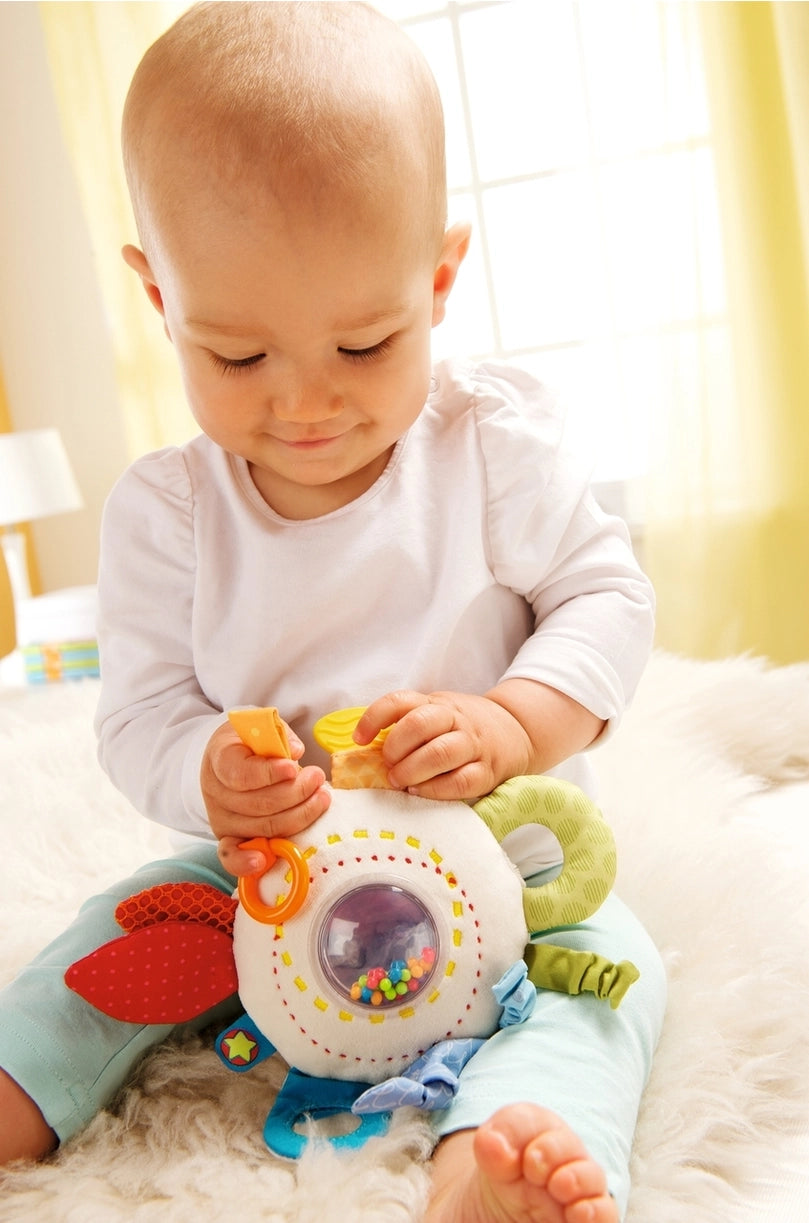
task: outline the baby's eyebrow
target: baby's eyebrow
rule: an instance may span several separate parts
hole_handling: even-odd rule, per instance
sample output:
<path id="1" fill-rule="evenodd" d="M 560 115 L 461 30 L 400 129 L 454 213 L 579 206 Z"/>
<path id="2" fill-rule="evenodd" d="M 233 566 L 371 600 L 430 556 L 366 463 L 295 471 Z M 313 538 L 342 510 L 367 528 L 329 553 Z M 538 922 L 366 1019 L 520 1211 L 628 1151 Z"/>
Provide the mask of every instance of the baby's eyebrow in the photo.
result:
<path id="1" fill-rule="evenodd" d="M 335 330 L 350 331 L 360 331 L 401 318 L 409 308 L 407 303 L 401 303 L 390 309 L 373 312 L 359 318 L 355 318 L 341 322 Z"/>
<path id="2" fill-rule="evenodd" d="M 241 336 L 251 334 L 252 329 L 243 325 L 212 322 L 190 318 L 186 318 L 185 321 L 186 326 L 191 327 L 197 330 L 218 335 L 224 335 Z"/>
<path id="3" fill-rule="evenodd" d="M 371 312 L 362 316 L 337 322 L 334 326 L 334 331 L 347 333 L 363 331 L 385 323 L 401 319 L 409 309 L 408 303 L 400 303 L 391 308 Z M 202 319 L 186 318 L 184 323 L 195 330 L 217 336 L 252 337 L 257 336 L 262 329 L 247 325 L 222 323 Z"/>

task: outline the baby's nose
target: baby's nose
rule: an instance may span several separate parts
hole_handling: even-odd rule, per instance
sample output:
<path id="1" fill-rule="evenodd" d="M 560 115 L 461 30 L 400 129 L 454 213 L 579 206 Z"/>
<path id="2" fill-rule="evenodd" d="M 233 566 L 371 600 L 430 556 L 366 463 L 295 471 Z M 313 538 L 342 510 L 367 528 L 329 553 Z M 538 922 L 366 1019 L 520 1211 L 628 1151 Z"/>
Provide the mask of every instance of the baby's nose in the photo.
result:
<path id="1" fill-rule="evenodd" d="M 342 410 L 342 399 L 332 388 L 315 380 L 293 376 L 285 377 L 277 382 L 272 391 L 272 404 L 274 415 L 280 420 L 303 423 L 315 423 L 337 415 Z"/>

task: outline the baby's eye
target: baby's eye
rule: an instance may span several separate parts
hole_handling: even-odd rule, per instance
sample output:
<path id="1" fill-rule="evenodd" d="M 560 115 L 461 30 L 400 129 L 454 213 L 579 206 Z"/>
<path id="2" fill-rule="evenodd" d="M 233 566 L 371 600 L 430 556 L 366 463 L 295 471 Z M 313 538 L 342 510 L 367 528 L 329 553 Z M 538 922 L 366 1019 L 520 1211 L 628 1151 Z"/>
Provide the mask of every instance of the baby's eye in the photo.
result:
<path id="1" fill-rule="evenodd" d="M 236 373 L 250 368 L 262 361 L 265 355 L 264 353 L 258 353 L 245 358 L 235 359 L 230 359 L 213 352 L 209 352 L 210 359 L 217 368 L 224 373 Z"/>
<path id="2" fill-rule="evenodd" d="M 361 349 L 353 349 L 341 347 L 337 350 L 343 355 L 353 361 L 361 362 L 374 360 L 382 356 L 389 350 L 393 343 L 394 337 L 390 336 L 375 345 Z"/>

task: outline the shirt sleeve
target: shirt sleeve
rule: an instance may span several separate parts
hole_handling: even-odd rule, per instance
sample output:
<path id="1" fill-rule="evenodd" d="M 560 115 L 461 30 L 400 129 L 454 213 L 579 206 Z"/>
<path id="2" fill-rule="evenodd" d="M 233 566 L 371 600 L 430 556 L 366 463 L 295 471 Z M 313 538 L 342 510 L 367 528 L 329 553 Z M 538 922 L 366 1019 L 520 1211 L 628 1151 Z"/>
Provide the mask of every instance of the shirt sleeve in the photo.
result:
<path id="1" fill-rule="evenodd" d="M 486 473 L 490 562 L 497 581 L 521 594 L 533 608 L 535 631 L 523 645 L 502 678 L 527 678 L 542 682 L 570 696 L 612 726 L 617 722 L 634 692 L 649 656 L 654 632 L 654 597 L 652 587 L 635 559 L 624 522 L 601 511 L 590 489 L 590 471 L 565 448 L 563 418 L 550 392 L 525 373 L 482 366 L 476 394 L 476 410 Z"/>
<path id="2" fill-rule="evenodd" d="M 204 746 L 224 716 L 204 697 L 195 672 L 193 653 L 193 614 L 195 567 L 192 490 L 181 451 L 172 449 L 144 457 L 125 473 L 108 498 L 102 523 L 99 577 L 99 644 L 102 685 L 96 720 L 100 762 L 116 786 L 145 816 L 178 831 L 211 835 L 200 791 L 199 768 Z"/>

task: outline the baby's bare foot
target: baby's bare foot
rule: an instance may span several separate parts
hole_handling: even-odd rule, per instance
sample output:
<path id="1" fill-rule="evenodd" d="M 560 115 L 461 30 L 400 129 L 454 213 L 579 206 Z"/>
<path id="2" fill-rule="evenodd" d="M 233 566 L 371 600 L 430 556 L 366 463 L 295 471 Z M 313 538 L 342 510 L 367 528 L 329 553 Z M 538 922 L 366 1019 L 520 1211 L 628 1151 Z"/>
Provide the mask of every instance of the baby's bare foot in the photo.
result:
<path id="1" fill-rule="evenodd" d="M 434 1158 L 433 1192 L 424 1223 L 620 1223 L 617 1208 L 607 1189 L 604 1171 L 588 1155 L 581 1141 L 556 1114 L 531 1104 L 515 1104 L 501 1109 L 476 1131 L 465 1131 L 450 1136 L 441 1143 Z"/>

